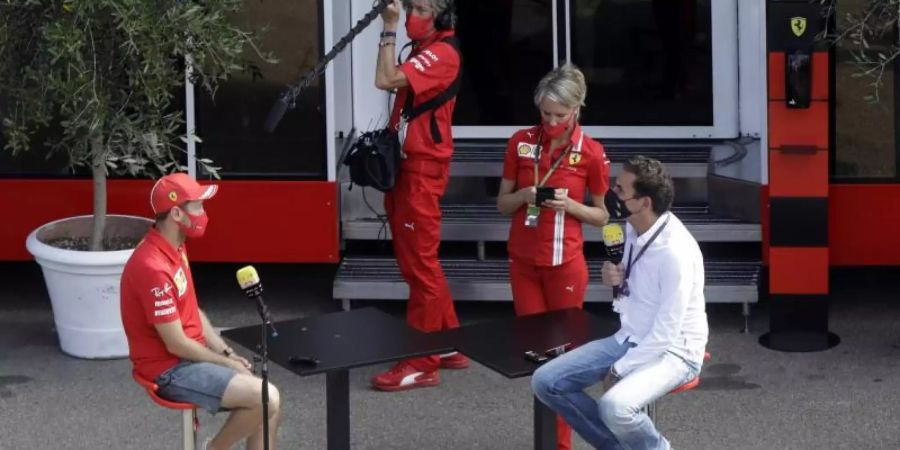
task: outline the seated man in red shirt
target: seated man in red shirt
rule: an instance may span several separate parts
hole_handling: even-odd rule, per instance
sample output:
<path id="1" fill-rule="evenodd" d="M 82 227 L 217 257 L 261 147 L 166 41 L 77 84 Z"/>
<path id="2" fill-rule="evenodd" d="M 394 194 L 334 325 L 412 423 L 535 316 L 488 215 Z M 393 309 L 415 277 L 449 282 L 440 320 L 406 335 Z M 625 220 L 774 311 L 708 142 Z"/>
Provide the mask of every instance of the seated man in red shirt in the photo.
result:
<path id="1" fill-rule="evenodd" d="M 187 238 L 199 238 L 204 234 L 208 220 L 202 203 L 217 193 L 217 185 L 201 186 L 187 174 L 177 173 L 160 178 L 151 191 L 151 205 L 156 216 L 156 223 L 138 246 L 124 268 L 121 283 L 121 314 L 130 349 L 130 358 L 138 375 L 157 384 L 160 396 L 172 401 L 192 403 L 212 413 L 225 409 L 232 412 L 217 435 L 203 444 L 201 450 L 226 450 L 246 437 L 248 450 L 263 449 L 262 382 L 251 374 L 249 362 L 233 352 L 217 333 L 206 316 L 199 308 L 184 243 Z M 280 410 L 279 390 L 269 384 L 270 448 L 274 449 Z"/>

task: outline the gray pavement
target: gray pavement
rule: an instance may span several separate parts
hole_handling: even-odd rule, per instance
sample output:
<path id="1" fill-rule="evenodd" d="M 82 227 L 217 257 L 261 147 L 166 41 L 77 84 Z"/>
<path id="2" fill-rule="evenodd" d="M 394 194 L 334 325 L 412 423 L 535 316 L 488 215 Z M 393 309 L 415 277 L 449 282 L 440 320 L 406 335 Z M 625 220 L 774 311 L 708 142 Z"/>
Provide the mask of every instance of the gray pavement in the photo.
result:
<path id="1" fill-rule="evenodd" d="M 753 308 L 752 334 L 742 334 L 739 306 L 710 305 L 712 361 L 704 368 L 699 389 L 665 398 L 659 406 L 659 426 L 677 449 L 900 449 L 900 306 L 898 270 L 893 273 L 865 271 L 843 272 L 833 277 L 831 328 L 843 341 L 833 350 L 804 354 L 779 353 L 762 348 L 756 339 L 769 326 L 765 304 Z M 156 406 L 131 379 L 128 360 L 92 361 L 75 359 L 60 353 L 53 330 L 52 315 L 39 270 L 34 263 L 3 263 L 5 286 L 0 295 L 0 449 L 173 449 L 179 444 L 179 414 Z M 367 379 L 387 366 L 351 370 L 352 447 L 358 449 L 530 449 L 532 408 L 528 379 L 510 381 L 475 363 L 469 370 L 443 372 L 440 387 L 392 394 L 371 391 Z M 339 305 L 330 298 L 331 270 L 322 266 L 275 265 L 258 267 L 266 287 L 267 299 L 276 321 L 336 311 Z M 285 408 L 280 448 L 325 449 L 324 376 L 300 378 L 275 365 L 269 376 L 281 389 Z M 201 302 L 215 324 L 224 328 L 256 324 L 255 308 L 233 284 L 235 265 L 200 265 L 195 269 Z M 510 303 L 461 303 L 458 307 L 462 321 L 469 323 L 512 314 Z M 202 413 L 202 434 L 214 433 L 225 418 Z M 366 302 L 402 317 L 403 305 L 398 302 Z M 588 306 L 596 314 L 609 314 L 606 303 Z M 575 448 L 590 448 L 576 437 Z"/>

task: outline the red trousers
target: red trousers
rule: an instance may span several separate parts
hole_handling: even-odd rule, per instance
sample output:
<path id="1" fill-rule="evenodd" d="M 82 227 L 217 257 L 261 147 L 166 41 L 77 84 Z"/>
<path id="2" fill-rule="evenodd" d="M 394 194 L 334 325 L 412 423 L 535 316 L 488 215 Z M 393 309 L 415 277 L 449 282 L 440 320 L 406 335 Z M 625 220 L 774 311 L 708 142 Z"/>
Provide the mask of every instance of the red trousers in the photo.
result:
<path id="1" fill-rule="evenodd" d="M 563 265 L 552 267 L 536 266 L 511 260 L 510 265 L 511 284 L 515 311 L 517 316 L 534 314 L 573 307 L 582 308 L 588 281 L 588 269 L 582 253 Z M 557 421 L 557 442 L 559 450 L 571 450 L 571 429 L 559 415 Z"/>
<path id="2" fill-rule="evenodd" d="M 510 276 L 515 312 L 519 316 L 575 307 L 582 307 L 588 282 L 588 270 L 583 254 L 578 254 L 575 258 L 559 266 L 536 266 L 511 260 L 510 265 Z"/>
<path id="3" fill-rule="evenodd" d="M 433 332 L 458 327 L 459 323 L 446 279 L 438 258 L 438 250 L 440 242 L 441 212 L 439 202 L 446 188 L 449 177 L 449 163 L 419 160 L 415 161 L 404 160 L 394 187 L 385 197 L 385 207 L 393 239 L 393 245 L 398 265 L 402 275 L 409 287 L 409 297 L 407 307 L 407 321 L 410 326 L 424 332 Z M 436 371 L 439 366 L 438 354 L 408 360 L 419 371 Z"/>

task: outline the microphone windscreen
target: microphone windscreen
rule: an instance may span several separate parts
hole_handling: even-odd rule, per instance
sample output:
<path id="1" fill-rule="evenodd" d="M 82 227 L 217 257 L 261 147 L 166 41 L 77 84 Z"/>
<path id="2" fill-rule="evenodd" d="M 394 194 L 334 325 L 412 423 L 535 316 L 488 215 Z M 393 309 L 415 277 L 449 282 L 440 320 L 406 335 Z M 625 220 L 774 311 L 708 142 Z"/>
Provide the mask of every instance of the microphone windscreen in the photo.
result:
<path id="1" fill-rule="evenodd" d="M 256 285 L 260 284 L 260 279 L 257 272 L 255 268 L 251 265 L 252 266 L 246 266 L 238 270 L 236 274 L 238 283 L 241 289 L 247 289 Z"/>
<path id="2" fill-rule="evenodd" d="M 275 129 L 288 109 L 289 105 L 285 97 L 281 96 L 273 105 L 266 119 L 264 126 L 264 130 L 268 133 L 272 133 Z"/>
<path id="3" fill-rule="evenodd" d="M 608 247 L 609 247 L 625 244 L 624 231 L 620 224 L 612 223 L 602 226 L 603 243 Z"/>

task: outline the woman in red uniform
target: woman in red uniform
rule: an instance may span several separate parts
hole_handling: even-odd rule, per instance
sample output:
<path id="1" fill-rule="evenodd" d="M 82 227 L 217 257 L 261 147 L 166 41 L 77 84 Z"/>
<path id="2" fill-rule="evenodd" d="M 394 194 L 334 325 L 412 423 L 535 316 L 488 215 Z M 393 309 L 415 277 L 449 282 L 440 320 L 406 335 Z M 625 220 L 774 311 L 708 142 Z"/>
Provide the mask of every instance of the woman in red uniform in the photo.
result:
<path id="1" fill-rule="evenodd" d="M 509 141 L 505 157 L 503 176 L 498 195 L 498 210 L 512 218 L 508 247 L 511 284 L 516 315 L 524 315 L 582 306 L 588 281 L 588 271 L 583 252 L 583 223 L 599 227 L 607 223 L 609 217 L 603 202 L 609 184 L 609 163 L 602 145 L 585 134 L 577 121 L 586 96 L 586 87 L 583 72 L 571 65 L 565 65 L 552 71 L 541 80 L 535 90 L 534 101 L 540 113 L 542 124 L 515 132 Z M 558 417 L 558 449 L 571 449 L 571 429 Z M 582 203 L 589 191 L 593 206 Z"/>

